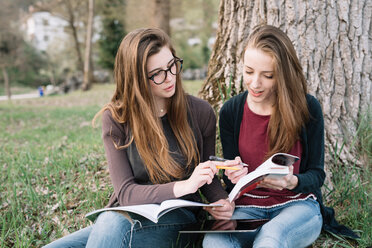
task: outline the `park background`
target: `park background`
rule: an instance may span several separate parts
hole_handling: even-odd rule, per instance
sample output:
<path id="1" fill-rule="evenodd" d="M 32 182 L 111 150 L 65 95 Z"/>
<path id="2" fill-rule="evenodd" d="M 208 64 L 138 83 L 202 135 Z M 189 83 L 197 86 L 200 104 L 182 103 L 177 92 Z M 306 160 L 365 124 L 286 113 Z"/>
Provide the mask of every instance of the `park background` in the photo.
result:
<path id="1" fill-rule="evenodd" d="M 368 247 L 372 246 L 371 189 L 371 156 L 372 152 L 371 113 L 371 26 L 372 5 L 370 1 L 297 1 L 191 0 L 185 1 L 167 0 L 82 0 L 1 0 L 0 19 L 0 181 L 0 247 L 39 247 L 53 240 L 90 224 L 84 217 L 87 212 L 105 206 L 112 191 L 99 129 L 91 126 L 92 117 L 110 98 L 114 90 L 112 71 L 117 46 L 124 35 L 135 28 L 153 26 L 161 27 L 170 34 L 178 56 L 184 59 L 183 83 L 187 92 L 208 100 L 217 112 L 224 101 L 242 90 L 240 60 L 244 40 L 252 27 L 261 22 L 272 24 L 284 30 L 293 41 L 308 80 L 310 92 L 320 100 L 325 115 L 326 133 L 326 160 L 327 180 L 323 190 L 327 205 L 335 208 L 337 219 L 357 232 L 362 238 L 356 241 L 323 233 L 312 247 Z M 219 143 L 216 151 L 221 153 Z"/>

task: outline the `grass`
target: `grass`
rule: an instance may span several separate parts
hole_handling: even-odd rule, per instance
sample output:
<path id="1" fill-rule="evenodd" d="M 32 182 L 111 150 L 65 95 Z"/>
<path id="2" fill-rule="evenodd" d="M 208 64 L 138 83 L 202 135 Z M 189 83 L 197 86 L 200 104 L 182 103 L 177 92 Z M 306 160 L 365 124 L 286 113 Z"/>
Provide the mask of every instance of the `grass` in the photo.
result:
<path id="1" fill-rule="evenodd" d="M 109 100 L 114 89 L 114 85 L 95 85 L 92 90 L 84 93 L 79 91 L 63 96 L 53 96 L 41 98 L 0 102 L 0 180 L 0 247 L 39 247 L 67 234 L 90 224 L 84 217 L 85 213 L 104 206 L 113 190 L 110 181 L 99 128 L 92 128 L 90 122 L 97 111 Z M 360 231 L 361 241 L 353 242 L 323 233 L 313 247 L 367 247 L 371 245 L 371 204 L 370 200 L 371 184 L 371 172 L 368 166 L 361 168 L 357 167 L 347 168 L 340 166 L 334 169 L 334 178 L 335 190 L 330 192 L 330 205 L 335 206 L 338 220 L 342 223 Z M 195 95 L 201 86 L 200 82 L 185 82 L 185 90 Z"/>
<path id="2" fill-rule="evenodd" d="M 0 137 L 0 164 L 1 172 L 0 179 L 2 183 L 0 187 L 1 197 L 0 207 L 1 215 L 0 219 L 1 227 L 1 247 L 37 247 L 65 234 L 78 229 L 88 224 L 83 216 L 89 210 L 102 207 L 106 202 L 111 191 L 99 128 L 95 129 L 91 128 L 90 121 L 103 104 L 109 100 L 113 87 L 108 85 L 97 87 L 89 93 L 76 92 L 67 96 L 58 96 L 26 100 L 20 100 L 9 103 L 0 103 L 0 127 L 2 131 Z"/>
<path id="3" fill-rule="evenodd" d="M 201 88 L 201 86 L 203 82 L 202 80 L 198 80 L 190 81 L 186 80 L 188 81 L 183 81 L 183 86 L 186 92 L 190 93 L 191 94 L 196 96 L 198 92 Z"/>

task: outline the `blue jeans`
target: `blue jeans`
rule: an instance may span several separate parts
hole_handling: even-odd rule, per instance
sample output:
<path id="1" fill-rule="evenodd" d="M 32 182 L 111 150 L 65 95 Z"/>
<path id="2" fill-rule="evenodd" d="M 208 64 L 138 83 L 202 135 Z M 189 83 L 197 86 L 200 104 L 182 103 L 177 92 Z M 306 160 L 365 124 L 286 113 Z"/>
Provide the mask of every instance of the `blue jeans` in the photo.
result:
<path id="1" fill-rule="evenodd" d="M 117 212 L 109 211 L 103 213 L 99 215 L 94 225 L 82 229 L 53 242 L 45 246 L 45 248 L 61 248 L 72 247 L 76 248 L 87 247 L 113 247 L 117 248 L 126 247 L 150 247 L 154 246 L 159 247 L 185 247 L 190 241 L 187 236 L 182 235 L 178 236 L 178 232 L 183 229 L 188 225 L 196 222 L 196 218 L 193 212 L 184 208 L 180 208 L 163 215 L 157 224 L 139 215 L 130 213 L 133 224 L 123 215 Z"/>
<path id="2" fill-rule="evenodd" d="M 310 197 L 308 200 L 294 202 L 281 206 L 270 208 L 240 207 L 236 208 L 232 217 L 234 219 L 254 219 L 267 218 L 271 220 L 265 224 L 255 232 L 223 234 L 206 234 L 203 241 L 203 247 L 207 248 L 250 247 L 279 247 L 284 248 L 295 247 L 295 248 L 308 246 L 315 241 L 321 232 L 322 224 L 322 218 L 318 202 Z"/>

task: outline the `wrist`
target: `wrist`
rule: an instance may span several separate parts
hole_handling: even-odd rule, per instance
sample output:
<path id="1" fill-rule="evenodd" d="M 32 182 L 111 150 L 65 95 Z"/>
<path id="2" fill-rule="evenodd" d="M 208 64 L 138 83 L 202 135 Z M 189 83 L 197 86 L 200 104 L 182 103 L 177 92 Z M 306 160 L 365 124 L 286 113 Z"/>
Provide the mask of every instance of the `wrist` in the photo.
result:
<path id="1" fill-rule="evenodd" d="M 173 190 L 173 192 L 176 198 L 178 198 L 193 192 L 189 192 L 189 187 L 187 185 L 187 181 L 185 180 L 181 181 L 177 181 L 174 185 Z"/>
<path id="2" fill-rule="evenodd" d="M 287 189 L 292 190 L 298 185 L 298 177 L 294 175 L 293 175 L 290 180 L 290 182 L 287 188 Z"/>

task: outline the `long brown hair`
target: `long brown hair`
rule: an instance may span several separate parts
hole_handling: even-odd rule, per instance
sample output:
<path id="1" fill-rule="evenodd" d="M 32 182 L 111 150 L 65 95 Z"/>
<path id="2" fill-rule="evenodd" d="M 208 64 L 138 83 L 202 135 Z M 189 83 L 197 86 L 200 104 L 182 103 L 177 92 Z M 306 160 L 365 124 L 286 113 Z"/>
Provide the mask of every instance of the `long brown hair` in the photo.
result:
<path id="1" fill-rule="evenodd" d="M 124 123 L 129 126 L 131 138 L 129 142 L 123 146 L 116 145 L 117 149 L 123 149 L 127 147 L 134 141 L 148 173 L 151 182 L 156 183 L 164 183 L 169 182 L 174 178 L 182 178 L 186 169 L 191 166 L 195 166 L 199 161 L 199 155 L 194 135 L 187 119 L 187 115 L 188 107 L 186 95 L 182 87 L 180 73 L 176 77 L 176 90 L 174 95 L 169 99 L 167 107 L 168 120 L 177 140 L 181 151 L 187 160 L 187 167 L 185 168 L 180 165 L 170 156 L 169 145 L 163 131 L 161 122 L 156 114 L 154 99 L 150 89 L 150 83 L 148 78 L 147 63 L 149 57 L 159 52 L 165 46 L 169 48 L 174 56 L 176 56 L 175 51 L 171 44 L 170 39 L 166 33 L 159 29 L 150 28 L 152 29 L 138 29 L 131 32 L 125 36 L 120 45 L 116 57 L 115 62 L 114 73 L 116 85 L 116 89 L 111 101 L 98 112 L 93 120 L 107 109 L 110 110 L 113 117 L 118 123 Z"/>
<path id="2" fill-rule="evenodd" d="M 299 138 L 301 129 L 309 119 L 309 113 L 306 100 L 307 87 L 302 68 L 297 57 L 296 52 L 291 41 L 287 35 L 278 28 L 268 25 L 262 25 L 255 28 L 248 38 L 248 42 L 245 51 L 249 48 L 259 49 L 272 57 L 274 62 L 274 77 L 276 80 L 275 88 L 276 98 L 273 111 L 268 126 L 268 142 L 269 146 L 266 158 L 278 152 L 289 152 L 295 143 Z"/>

